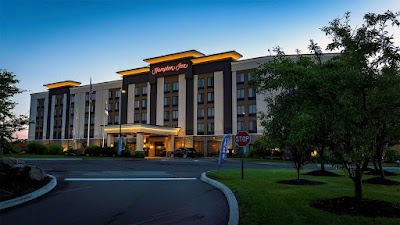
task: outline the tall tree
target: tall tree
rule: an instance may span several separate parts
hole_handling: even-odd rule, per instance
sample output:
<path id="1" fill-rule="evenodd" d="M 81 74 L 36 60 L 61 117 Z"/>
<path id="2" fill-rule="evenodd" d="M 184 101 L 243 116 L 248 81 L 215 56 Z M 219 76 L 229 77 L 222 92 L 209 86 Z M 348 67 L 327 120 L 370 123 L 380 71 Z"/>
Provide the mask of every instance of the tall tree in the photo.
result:
<path id="1" fill-rule="evenodd" d="M 27 125 L 29 120 L 26 116 L 22 115 L 15 115 L 12 110 L 15 108 L 16 104 L 11 98 L 15 95 L 23 91 L 15 85 L 20 81 L 15 78 L 15 76 L 13 73 L 2 69 L 0 69 L 0 150 L 2 150 L 5 145 L 5 142 L 8 142 L 12 140 L 12 136 L 16 131 L 20 131 L 25 129 L 25 125 Z"/>
<path id="2" fill-rule="evenodd" d="M 360 27 L 353 29 L 350 25 L 350 14 L 346 13 L 343 19 L 335 19 L 322 29 L 333 40 L 326 49 L 342 51 L 339 55 L 331 55 L 331 59 L 325 60 L 317 44 L 311 41 L 309 48 L 315 56 L 287 56 L 278 48 L 276 57 L 271 61 L 259 67 L 256 71 L 253 83 L 257 91 L 268 94 L 266 99 L 269 109 L 262 117 L 268 134 L 272 137 L 286 145 L 311 147 L 322 150 L 328 146 L 345 169 L 354 183 L 356 199 L 362 199 L 362 173 L 361 166 L 366 157 L 379 156 L 381 161 L 382 152 L 389 144 L 398 142 L 400 135 L 399 123 L 400 117 L 400 77 L 399 70 L 400 60 L 399 47 L 393 45 L 393 37 L 387 31 L 388 22 L 393 26 L 399 26 L 398 13 L 387 12 L 383 14 L 375 14 L 369 13 L 364 16 L 364 22 Z"/>

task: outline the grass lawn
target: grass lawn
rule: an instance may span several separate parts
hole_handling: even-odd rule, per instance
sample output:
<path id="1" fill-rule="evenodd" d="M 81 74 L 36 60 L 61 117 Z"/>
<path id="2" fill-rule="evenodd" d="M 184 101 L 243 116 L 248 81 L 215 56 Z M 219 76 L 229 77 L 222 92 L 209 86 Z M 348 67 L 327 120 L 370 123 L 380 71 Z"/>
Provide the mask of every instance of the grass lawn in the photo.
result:
<path id="1" fill-rule="evenodd" d="M 400 224 L 400 219 L 386 218 L 377 218 L 359 217 L 343 215 L 338 215 L 310 207 L 308 203 L 313 200 L 320 199 L 325 199 L 353 195 L 353 185 L 351 180 L 347 176 L 331 177 L 300 176 L 303 179 L 325 182 L 326 184 L 315 186 L 305 186 L 278 184 L 276 181 L 296 179 L 296 173 L 294 169 L 269 170 L 245 169 L 245 179 L 241 180 L 241 170 L 230 170 L 212 171 L 207 173 L 208 176 L 221 182 L 228 186 L 234 192 L 239 204 L 240 218 L 240 224 L 244 224 L 248 225 L 253 224 L 297 224 L 313 224 L 339 224 L 343 225 L 348 224 L 358 224 L 362 225 L 373 224 Z M 400 186 L 390 186 L 363 184 L 363 193 L 365 198 L 387 201 L 393 203 L 400 204 Z M 400 176 L 390 176 L 389 179 L 400 181 Z M 363 180 L 374 176 L 363 175 Z M 336 172 L 343 175 L 342 170 L 337 170 Z"/>
<path id="2" fill-rule="evenodd" d="M 4 155 L 0 155 L 0 158 L 4 158 L 2 157 L 9 158 L 61 158 L 70 157 L 72 156 L 58 155 L 43 155 L 27 154 L 8 154 Z"/>

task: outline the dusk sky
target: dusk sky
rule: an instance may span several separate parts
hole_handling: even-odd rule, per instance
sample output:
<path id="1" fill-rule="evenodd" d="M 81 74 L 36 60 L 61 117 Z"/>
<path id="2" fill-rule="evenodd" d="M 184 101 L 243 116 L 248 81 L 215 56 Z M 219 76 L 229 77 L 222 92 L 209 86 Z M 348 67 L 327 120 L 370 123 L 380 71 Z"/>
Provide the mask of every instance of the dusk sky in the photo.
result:
<path id="1" fill-rule="evenodd" d="M 323 47 L 330 41 L 319 29 L 338 17 L 342 17 L 346 11 L 350 11 L 353 25 L 360 24 L 365 13 L 369 12 L 382 13 L 387 10 L 400 11 L 400 0 L 311 0 L 247 1 L 203 0 L 171 1 L 73 0 L 0 0 L 0 68 L 15 73 L 20 81 L 19 87 L 27 91 L 14 99 L 20 104 L 16 107 L 16 113 L 29 115 L 30 93 L 45 91 L 44 84 L 66 80 L 75 80 L 87 85 L 91 76 L 93 83 L 121 79 L 117 71 L 139 67 L 148 65 L 142 59 L 193 49 L 209 54 L 235 50 L 247 58 L 269 55 L 268 50 L 280 45 L 286 53 L 294 53 L 296 48 L 307 54 L 308 39 L 313 39 Z M 400 46 L 400 28 L 391 29 L 396 39 L 396 44 Z M 20 134 L 19 138 L 25 138 L 27 134 Z"/>

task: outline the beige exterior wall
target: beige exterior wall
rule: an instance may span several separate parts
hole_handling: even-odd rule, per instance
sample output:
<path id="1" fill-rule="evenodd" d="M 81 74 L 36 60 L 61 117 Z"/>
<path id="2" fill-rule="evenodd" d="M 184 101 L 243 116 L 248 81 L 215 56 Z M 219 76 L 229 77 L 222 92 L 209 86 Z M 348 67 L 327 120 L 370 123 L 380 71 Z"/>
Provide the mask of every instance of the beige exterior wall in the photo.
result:
<path id="1" fill-rule="evenodd" d="M 224 96 L 223 92 L 224 88 L 223 79 L 223 71 L 217 71 L 219 72 L 214 72 L 214 134 L 216 135 L 220 135 L 224 134 L 224 122 L 223 124 L 224 118 L 224 100 L 223 96 Z"/>
<path id="2" fill-rule="evenodd" d="M 158 125 L 162 126 L 164 123 L 163 117 L 164 107 L 163 100 L 164 102 L 164 78 L 162 77 L 158 78 L 157 79 L 157 101 L 156 106 L 157 104 L 156 117 L 156 125 Z"/>

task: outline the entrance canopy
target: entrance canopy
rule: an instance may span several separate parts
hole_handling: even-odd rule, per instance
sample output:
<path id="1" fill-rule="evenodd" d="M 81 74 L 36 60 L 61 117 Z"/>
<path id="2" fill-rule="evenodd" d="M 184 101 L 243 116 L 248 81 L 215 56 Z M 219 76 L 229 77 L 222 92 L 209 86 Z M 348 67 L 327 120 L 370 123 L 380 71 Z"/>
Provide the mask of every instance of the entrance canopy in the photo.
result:
<path id="1" fill-rule="evenodd" d="M 145 124 L 125 124 L 121 125 L 109 125 L 105 126 L 104 131 L 107 134 L 120 134 L 118 133 L 127 134 L 141 133 L 148 134 L 169 135 L 177 135 L 181 128 L 168 127 Z"/>

